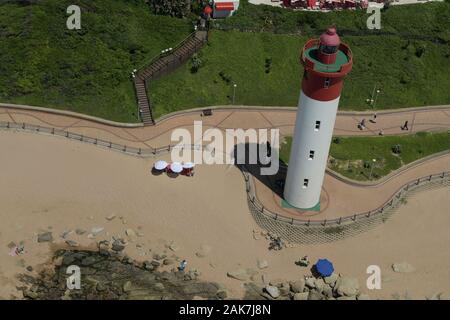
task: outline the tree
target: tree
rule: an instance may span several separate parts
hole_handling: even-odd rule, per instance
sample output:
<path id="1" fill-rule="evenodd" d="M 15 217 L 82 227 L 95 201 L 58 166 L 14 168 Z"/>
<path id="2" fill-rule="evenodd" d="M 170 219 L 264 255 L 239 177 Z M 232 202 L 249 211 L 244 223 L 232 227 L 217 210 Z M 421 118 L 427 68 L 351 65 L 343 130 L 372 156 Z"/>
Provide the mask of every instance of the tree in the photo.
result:
<path id="1" fill-rule="evenodd" d="M 182 18 L 188 16 L 191 10 L 191 0 L 149 0 L 149 4 L 155 14 L 164 15 L 169 15 L 173 17 L 177 17 Z"/>

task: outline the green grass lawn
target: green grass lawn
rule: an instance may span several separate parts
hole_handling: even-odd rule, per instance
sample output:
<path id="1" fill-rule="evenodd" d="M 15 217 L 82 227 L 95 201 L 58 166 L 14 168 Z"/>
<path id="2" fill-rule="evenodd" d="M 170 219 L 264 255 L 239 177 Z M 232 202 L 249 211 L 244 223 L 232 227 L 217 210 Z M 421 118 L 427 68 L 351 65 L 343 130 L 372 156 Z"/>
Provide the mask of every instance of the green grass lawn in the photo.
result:
<path id="1" fill-rule="evenodd" d="M 33 5 L 20 5 L 11 1 L 0 4 L 0 101 L 50 107 L 75 111 L 118 121 L 137 121 L 137 107 L 135 95 L 130 76 L 133 69 L 152 58 L 164 48 L 175 45 L 190 33 L 192 26 L 188 21 L 168 17 L 152 15 L 144 1 L 114 0 L 43 0 Z M 81 7 L 81 30 L 69 31 L 66 27 L 66 8 L 73 3 Z"/>
<path id="2" fill-rule="evenodd" d="M 416 134 L 404 136 L 362 137 L 335 137 L 331 145 L 328 167 L 333 170 L 349 178 L 356 180 L 369 180 L 371 169 L 372 171 L 372 179 L 377 179 L 386 175 L 402 166 L 429 155 L 450 149 L 450 136 L 447 132 L 437 133 L 420 132 Z M 284 162 L 288 164 L 291 145 L 292 141 L 292 137 L 287 137 L 280 147 L 280 159 Z M 400 145 L 401 150 L 401 154 L 393 154 L 392 147 L 396 145 Z M 375 163 L 372 159 L 376 159 Z"/>
<path id="3" fill-rule="evenodd" d="M 273 106 L 296 106 L 301 84 L 302 67 L 299 62 L 300 50 L 308 37 L 267 33 L 250 33 L 235 31 L 214 31 L 211 35 L 209 45 L 202 50 L 199 56 L 203 64 L 197 73 L 192 73 L 190 62 L 171 74 L 150 84 L 149 90 L 153 103 L 156 117 L 174 111 L 191 108 L 232 103 L 232 84 L 237 83 L 235 104 Z M 366 110 L 368 106 L 365 101 L 369 97 L 376 82 L 383 92 L 378 97 L 376 107 L 380 109 L 442 104 L 450 103 L 450 74 L 449 47 L 425 41 L 409 41 L 397 36 L 350 36 L 342 38 L 352 47 L 354 55 L 354 69 L 346 79 L 339 108 L 346 110 Z M 415 53 L 420 46 L 426 46 L 425 53 L 419 58 Z M 271 71 L 266 74 L 266 59 L 272 59 Z M 221 72 L 231 79 L 228 83 L 221 78 Z"/>

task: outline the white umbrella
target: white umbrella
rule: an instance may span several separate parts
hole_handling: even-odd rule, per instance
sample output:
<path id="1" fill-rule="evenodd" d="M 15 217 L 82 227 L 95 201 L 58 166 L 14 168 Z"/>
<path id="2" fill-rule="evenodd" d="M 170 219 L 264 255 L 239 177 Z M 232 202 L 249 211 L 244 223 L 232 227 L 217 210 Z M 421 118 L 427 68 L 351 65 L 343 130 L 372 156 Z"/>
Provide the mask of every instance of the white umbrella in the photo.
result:
<path id="1" fill-rule="evenodd" d="M 191 162 L 187 162 L 183 164 L 183 168 L 188 169 L 192 169 L 195 165 L 195 164 Z"/>
<path id="2" fill-rule="evenodd" d="M 158 170 L 162 170 L 166 169 L 167 165 L 168 165 L 166 161 L 162 160 L 157 161 L 154 165 L 154 168 Z"/>
<path id="3" fill-rule="evenodd" d="M 170 164 L 170 170 L 175 173 L 179 173 L 183 171 L 183 165 L 182 167 L 181 163 L 177 162 L 174 162 Z"/>

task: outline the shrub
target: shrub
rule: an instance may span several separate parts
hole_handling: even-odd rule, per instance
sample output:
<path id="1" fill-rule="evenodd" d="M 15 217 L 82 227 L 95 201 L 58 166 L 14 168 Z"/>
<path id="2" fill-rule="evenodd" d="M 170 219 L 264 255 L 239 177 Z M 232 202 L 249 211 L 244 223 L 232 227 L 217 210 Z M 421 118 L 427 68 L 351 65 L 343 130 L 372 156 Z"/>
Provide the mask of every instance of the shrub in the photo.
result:
<path id="1" fill-rule="evenodd" d="M 397 144 L 393 146 L 392 147 L 391 149 L 394 154 L 401 154 L 402 151 L 401 146 L 400 144 Z"/>

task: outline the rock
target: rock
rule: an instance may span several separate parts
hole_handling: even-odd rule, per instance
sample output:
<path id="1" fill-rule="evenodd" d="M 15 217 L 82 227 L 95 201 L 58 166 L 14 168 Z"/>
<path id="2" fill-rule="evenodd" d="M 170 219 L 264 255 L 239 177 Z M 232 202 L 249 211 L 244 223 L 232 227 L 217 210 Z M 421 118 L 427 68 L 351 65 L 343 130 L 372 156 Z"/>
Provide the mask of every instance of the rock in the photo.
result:
<path id="1" fill-rule="evenodd" d="M 316 279 L 315 280 L 315 288 L 319 291 L 317 292 L 322 292 L 325 286 L 327 286 L 322 278 L 318 278 Z"/>
<path id="2" fill-rule="evenodd" d="M 88 231 L 81 229 L 79 229 L 79 228 L 75 230 L 76 234 L 78 235 L 82 235 L 86 233 Z"/>
<path id="3" fill-rule="evenodd" d="M 37 293 L 33 291 L 29 290 L 25 290 L 23 293 L 24 297 L 31 299 L 37 299 L 39 297 Z"/>
<path id="4" fill-rule="evenodd" d="M 38 239 L 36 240 L 40 243 L 45 242 L 52 242 L 53 240 L 52 232 L 46 232 L 38 235 Z"/>
<path id="5" fill-rule="evenodd" d="M 167 258 L 163 260 L 163 264 L 166 265 L 170 265 L 175 263 L 175 260 L 171 258 Z"/>
<path id="6" fill-rule="evenodd" d="M 309 292 L 298 292 L 300 293 L 295 293 L 293 297 L 293 300 L 308 300 Z"/>
<path id="7" fill-rule="evenodd" d="M 130 292 L 132 289 L 132 285 L 131 281 L 128 281 L 124 283 L 123 287 L 123 291 L 126 292 Z"/>
<path id="8" fill-rule="evenodd" d="M 331 274 L 330 276 L 326 277 L 323 278 L 325 283 L 333 287 L 334 287 L 334 286 L 336 282 L 339 277 L 336 273 Z"/>
<path id="9" fill-rule="evenodd" d="M 302 279 L 295 281 L 291 281 L 290 284 L 290 288 L 292 292 L 297 293 L 301 293 L 304 291 L 305 287 L 305 280 L 303 279 Z"/>
<path id="10" fill-rule="evenodd" d="M 415 271 L 415 268 L 410 264 L 406 262 L 402 262 L 400 263 L 396 263 L 392 264 L 392 268 L 394 272 L 401 273 L 410 273 Z"/>
<path id="11" fill-rule="evenodd" d="M 315 288 L 315 278 L 311 277 L 310 277 L 306 279 L 305 282 L 305 283 L 307 287 L 312 289 Z"/>
<path id="12" fill-rule="evenodd" d="M 109 221 L 111 221 L 116 218 L 116 215 L 114 214 L 112 214 L 108 216 L 105 218 Z"/>
<path id="13" fill-rule="evenodd" d="M 357 296 L 357 300 L 370 300 L 370 299 L 369 295 L 365 294 L 360 294 Z"/>
<path id="14" fill-rule="evenodd" d="M 79 244 L 77 244 L 79 243 L 73 240 L 66 240 L 65 243 L 70 247 L 78 247 Z"/>
<path id="15" fill-rule="evenodd" d="M 339 296 L 356 296 L 359 292 L 359 284 L 357 279 L 356 278 L 346 277 L 341 277 L 336 281 L 335 288 L 336 291 Z"/>
<path id="16" fill-rule="evenodd" d="M 328 298 L 333 297 L 333 288 L 331 286 L 327 285 L 325 285 L 322 290 L 322 294 L 326 297 Z"/>
<path id="17" fill-rule="evenodd" d="M 242 269 L 236 269 L 238 270 L 228 272 L 227 275 L 228 277 L 242 281 L 246 281 L 248 280 L 250 276 L 248 275 L 247 270 L 240 268 Z"/>
<path id="18" fill-rule="evenodd" d="M 279 297 L 280 295 L 280 290 L 275 286 L 274 286 L 269 285 L 264 288 L 267 293 L 273 298 L 275 299 Z"/>
<path id="19" fill-rule="evenodd" d="M 179 248 L 176 244 L 172 242 L 169 246 L 169 249 L 175 252 L 179 250 Z"/>
<path id="20" fill-rule="evenodd" d="M 159 267 L 161 264 L 161 262 L 157 260 L 155 260 L 155 259 L 151 261 L 151 264 L 155 267 Z"/>
<path id="21" fill-rule="evenodd" d="M 150 271 L 154 270 L 154 268 L 155 268 L 151 262 L 152 261 L 144 261 L 143 264 L 144 269 Z"/>
<path id="22" fill-rule="evenodd" d="M 127 229 L 126 228 L 125 233 L 128 237 L 136 237 L 136 234 L 134 230 L 132 229 Z"/>
<path id="23" fill-rule="evenodd" d="M 33 271 L 33 267 L 31 266 L 27 266 L 26 269 L 27 271 L 32 272 Z"/>
<path id="24" fill-rule="evenodd" d="M 217 295 L 218 299 L 222 299 L 222 300 L 227 298 L 228 296 L 228 294 L 226 290 L 219 290 L 216 295 Z"/>
<path id="25" fill-rule="evenodd" d="M 264 269 L 268 267 L 268 262 L 265 260 L 258 260 L 257 263 L 258 268 L 260 269 Z"/>
<path id="26" fill-rule="evenodd" d="M 356 300 L 356 297 L 354 296 L 341 296 L 337 298 L 335 299 L 337 300 Z"/>
<path id="27" fill-rule="evenodd" d="M 274 280 L 270 280 L 269 284 L 273 286 L 275 286 L 279 288 L 284 286 L 288 287 L 289 286 L 287 282 L 283 279 L 272 279 Z"/>
<path id="28" fill-rule="evenodd" d="M 124 245 L 123 241 L 122 241 L 118 239 L 114 240 L 114 241 L 112 245 L 112 250 L 118 252 L 123 251 L 125 249 L 125 245 Z"/>
<path id="29" fill-rule="evenodd" d="M 68 232 L 67 230 L 63 232 L 62 233 L 60 236 L 61 238 L 66 239 L 68 235 L 72 234 L 73 232 L 73 230 L 69 230 Z"/>
<path id="30" fill-rule="evenodd" d="M 442 300 L 442 298 L 441 297 L 443 293 L 441 291 L 440 293 L 436 293 L 434 294 L 430 297 L 426 297 L 427 300 Z"/>
<path id="31" fill-rule="evenodd" d="M 104 228 L 102 227 L 95 227 L 91 229 L 91 233 L 94 237 L 95 236 L 104 231 Z"/>
<path id="32" fill-rule="evenodd" d="M 199 258 L 205 257 L 210 253 L 212 248 L 210 246 L 206 245 L 202 245 L 199 251 L 197 252 L 196 253 L 197 257 L 201 257 Z"/>
<path id="33" fill-rule="evenodd" d="M 310 291 L 308 296 L 308 300 L 323 300 L 324 298 L 324 297 L 320 292 L 315 289 L 314 289 Z"/>
<path id="34" fill-rule="evenodd" d="M 161 283 L 156 283 L 154 286 L 155 290 L 162 291 L 164 291 L 165 288 L 163 284 Z"/>
<path id="35" fill-rule="evenodd" d="M 100 292 L 106 291 L 107 289 L 107 287 L 103 284 L 100 282 L 98 282 L 96 286 L 96 290 Z"/>

